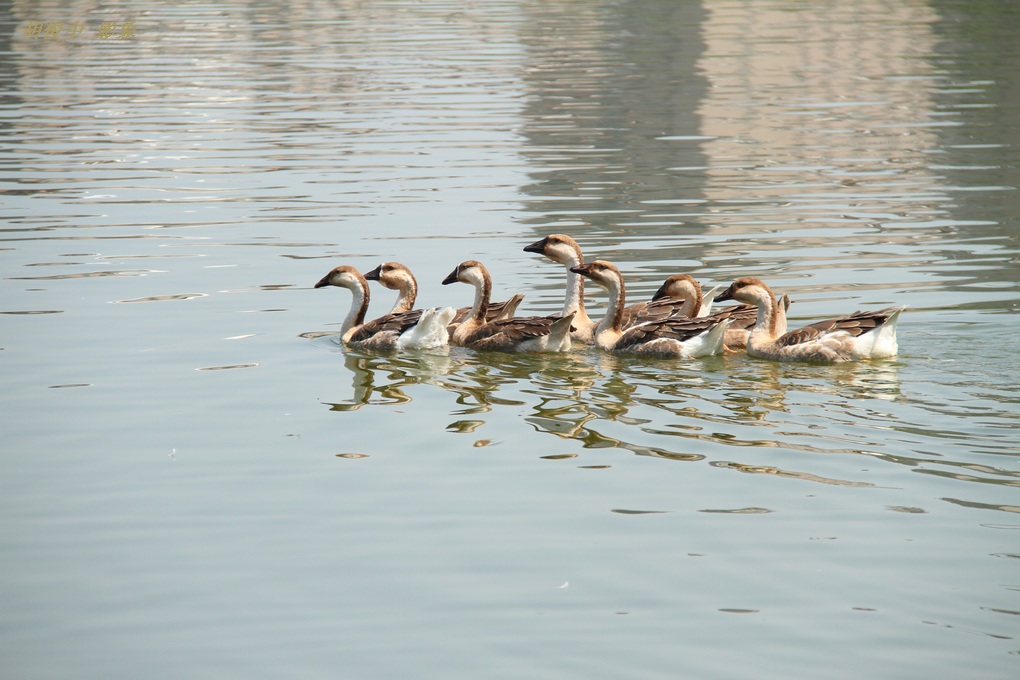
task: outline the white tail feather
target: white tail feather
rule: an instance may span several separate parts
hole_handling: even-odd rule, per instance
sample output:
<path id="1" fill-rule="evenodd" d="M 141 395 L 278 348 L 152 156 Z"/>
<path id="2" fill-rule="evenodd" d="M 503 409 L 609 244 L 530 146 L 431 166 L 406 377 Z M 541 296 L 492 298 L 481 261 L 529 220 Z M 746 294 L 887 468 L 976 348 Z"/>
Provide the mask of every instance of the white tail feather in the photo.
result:
<path id="1" fill-rule="evenodd" d="M 449 341 L 447 326 L 452 319 L 456 312 L 451 306 L 441 310 L 437 308 L 431 308 L 424 311 L 418 323 L 399 337 L 397 344 L 397 348 L 405 348 L 424 349 L 445 346 Z"/>

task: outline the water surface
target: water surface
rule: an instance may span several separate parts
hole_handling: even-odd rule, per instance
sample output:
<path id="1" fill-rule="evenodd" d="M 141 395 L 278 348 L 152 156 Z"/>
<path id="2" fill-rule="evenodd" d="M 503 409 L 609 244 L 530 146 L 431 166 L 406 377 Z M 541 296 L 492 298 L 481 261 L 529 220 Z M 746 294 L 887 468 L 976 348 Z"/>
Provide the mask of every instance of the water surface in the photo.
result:
<path id="1" fill-rule="evenodd" d="M 429 3 L 161 3 L 17 3 L 1 17 L 0 358 L 5 384 L 0 490 L 0 668 L 10 677 L 757 677 L 1014 677 L 1020 652 L 1020 466 L 1017 340 L 1020 105 L 1012 3 L 929 0 L 804 3 L 776 0 Z M 481 259 L 493 272 L 497 297 L 525 292 L 524 314 L 559 310 L 564 271 L 521 248 L 548 233 L 571 233 L 589 255 L 618 263 L 634 300 L 651 294 L 667 274 L 686 270 L 708 287 L 751 273 L 794 298 L 791 317 L 805 321 L 862 308 L 904 305 L 898 359 L 833 367 L 772 364 L 738 355 L 689 362 L 613 357 L 585 347 L 560 357 L 482 354 L 460 349 L 395 354 L 343 349 L 331 340 L 350 302 L 346 291 L 310 288 L 332 266 L 404 261 L 418 275 L 421 305 L 468 304 L 470 290 L 439 283 L 460 260 Z M 81 21 L 81 34 L 32 37 L 28 24 Z M 134 23 L 134 37 L 98 39 L 101 22 Z M 393 293 L 373 288 L 373 311 L 388 309 Z M 595 314 L 606 296 L 589 290 Z"/>

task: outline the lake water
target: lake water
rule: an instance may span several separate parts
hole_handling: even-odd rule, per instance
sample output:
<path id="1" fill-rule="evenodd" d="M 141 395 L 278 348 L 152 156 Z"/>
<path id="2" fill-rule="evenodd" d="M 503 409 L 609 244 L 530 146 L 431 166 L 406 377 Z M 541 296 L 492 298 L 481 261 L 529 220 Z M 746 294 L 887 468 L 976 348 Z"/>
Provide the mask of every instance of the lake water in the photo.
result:
<path id="1" fill-rule="evenodd" d="M 0 475 L 0 675 L 12 678 L 1015 678 L 1020 668 L 1020 326 L 1020 55 L 1015 44 L 1020 8 L 1011 0 L 709 1 L 277 2 L 51 1 L 0 9 L 0 263 L 0 356 L 3 441 Z M 792 296 L 795 322 L 888 305 L 909 305 L 900 322 L 898 359 L 838 366 L 778 365 L 737 355 L 687 362 L 612 357 L 586 347 L 558 357 L 482 354 L 462 349 L 381 355 L 343 349 L 331 340 L 351 301 L 347 291 L 310 287 L 333 266 L 403 261 L 418 275 L 421 306 L 469 304 L 470 289 L 439 283 L 460 260 L 481 259 L 493 273 L 496 297 L 526 293 L 520 314 L 552 313 L 561 307 L 564 270 L 521 249 L 557 231 L 575 236 L 587 253 L 619 264 L 634 300 L 648 296 L 669 273 L 690 272 L 708 287 L 753 274 Z M 388 310 L 394 294 L 374 286 L 372 314 Z M 591 289 L 593 316 L 605 308 L 605 293 Z"/>

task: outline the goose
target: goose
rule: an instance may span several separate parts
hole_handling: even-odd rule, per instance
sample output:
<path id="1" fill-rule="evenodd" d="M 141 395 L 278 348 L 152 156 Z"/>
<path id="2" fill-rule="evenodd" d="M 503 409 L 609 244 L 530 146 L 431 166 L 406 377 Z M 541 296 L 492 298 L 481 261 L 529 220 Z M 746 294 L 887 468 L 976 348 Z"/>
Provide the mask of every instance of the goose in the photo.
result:
<path id="1" fill-rule="evenodd" d="M 415 303 L 418 287 L 417 282 L 409 268 L 398 262 L 385 262 L 364 275 L 367 280 L 375 280 L 388 289 L 398 291 L 398 297 L 390 313 L 397 313 L 411 310 Z M 490 303 L 486 317 L 488 321 L 512 316 L 524 298 L 524 294 L 516 294 L 508 300 Z M 470 313 L 472 307 L 464 307 L 455 310 L 455 314 L 447 330 L 452 334 L 456 328 Z"/>
<path id="2" fill-rule="evenodd" d="M 314 288 L 333 286 L 346 288 L 352 292 L 352 305 L 341 326 L 340 338 L 346 345 L 377 349 L 410 348 L 422 349 L 443 346 L 449 342 L 447 326 L 456 311 L 449 307 L 443 309 L 411 310 L 388 314 L 368 322 L 364 321 L 370 301 L 370 294 L 367 280 L 354 267 L 342 265 L 335 268 L 315 284 Z"/>
<path id="3" fill-rule="evenodd" d="M 746 349 L 748 339 L 751 331 L 757 320 L 757 306 L 741 304 L 734 306 L 722 308 L 704 318 L 712 318 L 717 319 L 728 318 L 732 319 L 732 323 L 726 330 L 724 341 L 725 349 L 732 352 L 741 349 Z M 792 300 L 785 293 L 778 301 L 784 313 L 784 317 L 790 306 Z"/>
<path id="4" fill-rule="evenodd" d="M 581 248 L 573 238 L 565 234 L 552 234 L 525 247 L 523 251 L 541 254 L 564 266 L 567 272 L 567 284 L 562 316 L 574 312 L 572 338 L 585 344 L 593 344 L 598 323 L 590 318 L 584 307 L 583 277 L 572 268 L 585 264 Z M 623 328 L 675 315 L 692 316 L 698 310 L 691 310 L 684 300 L 674 295 L 668 278 L 657 293 L 658 297 L 652 301 L 635 303 L 624 309 Z"/>
<path id="5" fill-rule="evenodd" d="M 668 278 L 653 296 L 653 302 L 665 296 L 687 300 L 687 305 L 677 311 L 676 316 L 688 315 L 694 309 L 698 309 L 697 318 L 704 318 L 718 320 L 730 319 L 731 323 L 724 332 L 724 351 L 733 351 L 746 347 L 747 338 L 757 319 L 757 307 L 744 304 L 723 308 L 712 313 L 712 298 L 707 302 L 697 281 L 687 274 L 676 274 Z M 781 302 L 787 310 L 790 303 L 788 296 L 784 295 Z M 709 294 L 713 294 L 720 288 L 716 286 Z"/>
<path id="6" fill-rule="evenodd" d="M 580 247 L 574 239 L 564 234 L 552 234 L 523 248 L 524 251 L 540 254 L 564 266 L 567 272 L 567 283 L 564 303 L 561 316 L 565 317 L 569 314 L 573 314 L 571 337 L 579 342 L 590 345 L 594 343 L 594 334 L 597 323 L 589 317 L 585 309 L 584 302 L 583 277 L 572 271 L 572 267 L 580 266 L 584 263 L 583 254 Z"/>
<path id="7" fill-rule="evenodd" d="M 720 286 L 713 287 L 708 294 L 703 294 L 700 285 L 690 276 L 686 274 L 674 274 L 667 278 L 652 296 L 651 301 L 657 301 L 664 298 L 679 298 L 686 299 L 691 293 L 691 286 L 692 282 L 700 298 L 696 314 L 692 314 L 686 309 L 676 315 L 703 317 L 711 314 L 714 298 Z"/>
<path id="8" fill-rule="evenodd" d="M 588 264 L 573 267 L 571 271 L 588 278 L 608 290 L 610 297 L 609 308 L 606 316 L 597 327 L 595 334 L 595 345 L 602 349 L 620 353 L 629 353 L 686 358 L 694 358 L 716 354 L 722 352 L 724 333 L 731 319 L 714 320 L 705 318 L 669 317 L 643 322 L 624 330 L 622 323 L 625 301 L 625 285 L 619 269 L 611 263 L 599 259 Z"/>
<path id="9" fill-rule="evenodd" d="M 815 323 L 786 333 L 786 311 L 777 301 L 771 289 L 759 279 L 752 277 L 742 277 L 733 282 L 715 301 L 734 300 L 747 304 L 754 304 L 757 308 L 756 322 L 747 339 L 747 353 L 752 356 L 779 361 L 811 361 L 833 363 L 872 358 L 886 358 L 896 356 L 898 349 L 896 330 L 898 318 L 904 307 L 891 307 L 871 312 L 860 312 Z"/>
<path id="10" fill-rule="evenodd" d="M 623 328 L 642 322 L 675 316 L 692 318 L 708 316 L 711 310 L 711 303 L 706 303 L 700 285 L 688 274 L 676 274 L 667 278 L 653 295 L 650 301 L 632 304 L 624 309 Z"/>
<path id="11" fill-rule="evenodd" d="M 418 291 L 417 280 L 406 266 L 397 262 L 385 262 L 365 274 L 365 279 L 371 281 L 377 281 L 387 289 L 398 291 L 398 296 L 389 313 L 395 314 L 412 310 L 415 303 Z"/>
<path id="12" fill-rule="evenodd" d="M 478 349 L 509 351 L 557 352 L 569 351 L 571 345 L 571 324 L 574 313 L 559 318 L 534 316 L 505 318 L 487 322 L 486 317 L 492 285 L 490 276 L 486 268 L 478 261 L 468 260 L 457 266 L 443 281 L 443 286 L 458 282 L 472 284 L 475 288 L 474 301 L 469 315 L 452 334 L 451 341 L 457 344 Z"/>

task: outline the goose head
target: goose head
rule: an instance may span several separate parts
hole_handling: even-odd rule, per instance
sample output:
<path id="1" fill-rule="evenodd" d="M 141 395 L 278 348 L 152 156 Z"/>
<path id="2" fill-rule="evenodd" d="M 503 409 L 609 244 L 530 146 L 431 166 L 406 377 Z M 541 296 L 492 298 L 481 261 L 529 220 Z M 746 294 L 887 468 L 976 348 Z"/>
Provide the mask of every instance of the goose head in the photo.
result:
<path id="1" fill-rule="evenodd" d="M 346 265 L 342 265 L 333 269 L 315 284 L 313 288 L 322 288 L 328 286 L 333 286 L 345 288 L 352 290 L 359 290 L 368 287 L 361 285 L 364 277 L 353 267 Z"/>
<path id="2" fill-rule="evenodd" d="M 675 274 L 666 279 L 652 297 L 653 301 L 666 297 L 677 298 L 686 300 L 695 299 L 699 296 L 700 288 L 699 284 L 690 275 L 684 274 Z"/>
<path id="3" fill-rule="evenodd" d="M 392 290 L 401 290 L 417 288 L 416 280 L 408 268 L 403 264 L 396 262 L 385 262 L 365 274 L 365 279 L 377 281 L 386 288 Z"/>
<path id="4" fill-rule="evenodd" d="M 743 277 L 736 280 L 722 293 L 715 298 L 715 302 L 734 300 L 742 303 L 754 305 L 763 300 L 774 299 L 774 294 L 766 284 L 759 279 L 752 277 Z"/>
<path id="5" fill-rule="evenodd" d="M 442 281 L 443 286 L 458 282 L 467 283 L 478 287 L 482 287 L 488 277 L 488 273 L 485 267 L 480 262 L 473 260 L 469 260 L 461 263 Z"/>
<path id="6" fill-rule="evenodd" d="M 564 234 L 552 234 L 525 247 L 523 251 L 537 253 L 545 256 L 561 264 L 571 264 L 575 262 L 583 263 L 583 257 L 580 247 L 573 238 Z"/>
<path id="7" fill-rule="evenodd" d="M 608 288 L 613 285 L 619 285 L 622 280 L 622 276 L 618 268 L 611 263 L 600 260 L 596 260 L 588 264 L 571 267 L 570 271 L 579 274 L 588 278 L 600 286 Z"/>

